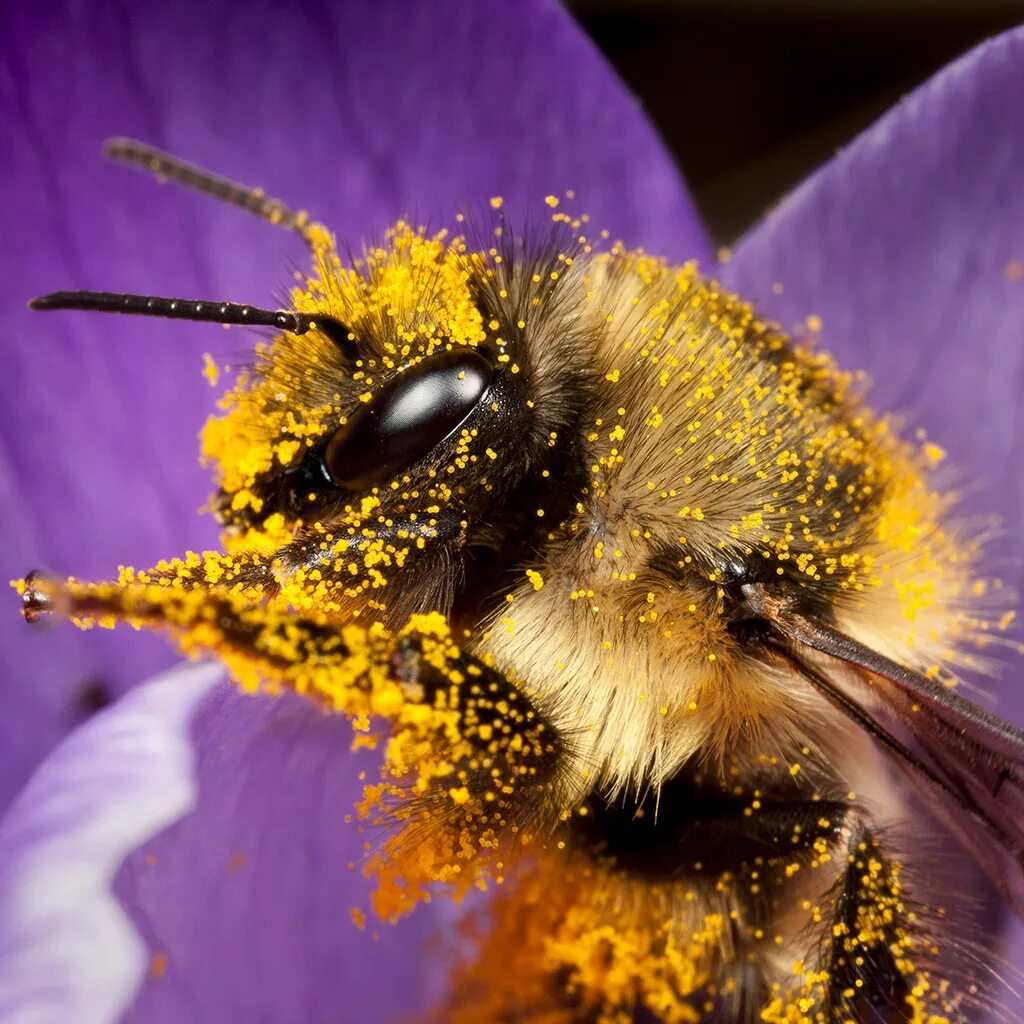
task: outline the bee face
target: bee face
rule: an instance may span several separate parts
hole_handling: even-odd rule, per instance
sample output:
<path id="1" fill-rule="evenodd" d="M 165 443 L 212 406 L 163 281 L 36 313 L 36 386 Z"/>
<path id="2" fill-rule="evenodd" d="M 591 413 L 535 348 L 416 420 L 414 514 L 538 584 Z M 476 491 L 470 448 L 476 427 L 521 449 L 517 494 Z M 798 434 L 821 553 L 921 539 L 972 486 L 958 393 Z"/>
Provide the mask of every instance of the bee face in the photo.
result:
<path id="1" fill-rule="evenodd" d="M 343 618 L 359 614 L 398 625 L 416 610 L 473 615 L 468 605 L 499 585 L 514 556 L 538 548 L 552 521 L 518 514 L 523 501 L 547 504 L 556 526 L 582 492 L 579 422 L 586 401 L 578 284 L 557 291 L 555 265 L 571 276 L 575 241 L 570 233 L 550 266 L 524 251 L 471 251 L 462 238 L 428 237 L 399 223 L 380 246 L 345 268 L 329 242 L 316 254 L 320 272 L 293 295 L 297 307 L 324 311 L 347 326 L 347 349 L 316 328 L 301 337 L 282 335 L 259 353 L 257 364 L 225 399 L 226 415 L 207 424 L 203 450 L 215 464 L 221 487 L 218 506 L 242 560 L 258 553 L 269 556 L 276 583 L 298 601 Z"/>
<path id="2" fill-rule="evenodd" d="M 203 453 L 214 469 L 226 550 L 185 557 L 104 585 L 27 579 L 21 586 L 28 617 L 58 611 L 85 624 L 119 619 L 168 631 L 186 652 L 214 653 L 244 687 L 287 686 L 368 728 L 373 716 L 390 727 L 381 785 L 369 787 L 360 815 L 401 828 L 368 861 L 381 917 L 400 917 L 441 882 L 464 889 L 508 878 L 475 965 L 456 977 L 450 1020 L 517 1019 L 524 1001 L 559 1020 L 623 1021 L 640 1003 L 675 1020 L 700 1019 L 696 1007 L 773 1020 L 962 1019 L 973 992 L 936 953 L 934 909 L 911 891 L 887 830 L 907 817 L 884 755 L 927 794 L 1009 898 L 1024 903 L 1024 734 L 952 692 L 953 668 L 991 628 L 977 613 L 973 546 L 946 522 L 949 503 L 928 481 L 939 450 L 909 443 L 862 404 L 851 377 L 688 267 L 591 241 L 585 221 L 557 212 L 545 234 L 521 238 L 501 220 L 473 236 L 429 235 L 402 222 L 359 258 L 344 262 L 327 232 L 271 201 L 132 143 L 117 153 L 299 230 L 312 249 L 314 270 L 292 290 L 292 311 L 91 293 L 55 293 L 38 308 L 88 308 L 277 327 L 203 430 Z"/>

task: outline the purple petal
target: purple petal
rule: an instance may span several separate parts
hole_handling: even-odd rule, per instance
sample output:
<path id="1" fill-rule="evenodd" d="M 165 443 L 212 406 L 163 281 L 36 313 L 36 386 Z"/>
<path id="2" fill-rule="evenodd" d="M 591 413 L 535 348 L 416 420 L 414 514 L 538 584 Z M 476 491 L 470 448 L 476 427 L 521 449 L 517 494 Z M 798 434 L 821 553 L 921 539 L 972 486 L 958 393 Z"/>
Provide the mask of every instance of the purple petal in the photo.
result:
<path id="1" fill-rule="evenodd" d="M 104 1024 L 117 1019 L 131 999 L 148 965 L 145 948 L 111 892 L 114 875 L 127 853 L 188 812 L 195 800 L 188 723 L 198 703 L 223 673 L 217 665 L 176 670 L 129 695 L 113 709 L 83 726 L 42 765 L 0 825 L 0 1019 L 11 1024 L 76 1021 L 80 1024 Z"/>
<path id="2" fill-rule="evenodd" d="M 1004 532 L 990 547 L 988 568 L 1024 592 L 1024 534 L 1020 530 L 1024 480 L 1020 414 L 1024 356 L 1024 154 L 1024 30 L 1015 30 L 980 46 L 917 90 L 805 183 L 741 241 L 722 275 L 726 284 L 759 304 L 764 312 L 790 326 L 813 314 L 822 317 L 822 344 L 847 366 L 865 368 L 873 378 L 872 403 L 904 413 L 910 428 L 921 426 L 947 451 L 959 477 L 964 515 L 1000 515 Z M 1000 712 L 1024 723 L 1024 689 L 1018 685 L 1022 666 L 1013 660 L 998 691 Z M 1019 928 L 1011 956 L 1024 965 L 1024 935 Z"/>
<path id="3" fill-rule="evenodd" d="M 684 189 L 654 132 L 594 48 L 553 0 L 492 4 L 386 2 L 375 4 L 302 3 L 285 9 L 268 0 L 241 8 L 226 1 L 133 7 L 14 2 L 0 12 L 0 113 L 6 143 L 0 167 L 0 234 L 12 253 L 0 278 L 5 364 L 0 409 L 0 490 L 5 530 L 0 580 L 40 567 L 87 576 L 108 576 L 123 562 L 143 564 L 215 541 L 213 523 L 196 517 L 209 486 L 196 461 L 195 435 L 215 398 L 199 374 L 204 349 L 245 359 L 252 336 L 205 327 L 75 314 L 28 314 L 26 299 L 61 287 L 118 289 L 268 303 L 286 287 L 289 269 L 306 258 L 297 239 L 201 197 L 158 188 L 139 173 L 103 164 L 98 146 L 106 135 L 134 135 L 307 207 L 356 245 L 404 211 L 439 224 L 460 204 L 480 204 L 501 193 L 513 218 L 537 209 L 544 194 L 574 188 L 595 222 L 623 238 L 680 258 L 707 255 L 707 243 Z M 7 713 L 0 720 L 0 808 L 46 750 L 79 716 L 71 699 L 76 686 L 97 678 L 115 693 L 168 662 L 170 655 L 150 637 L 63 633 L 39 638 L 25 632 L 11 599 L 0 626 L 8 667 L 0 684 Z"/>
<path id="4" fill-rule="evenodd" d="M 349 914 L 354 906 L 366 907 L 370 885 L 359 872 L 364 843 L 380 837 L 346 821 L 362 791 L 360 772 L 376 780 L 375 757 L 350 753 L 351 729 L 343 719 L 321 714 L 308 703 L 292 697 L 250 697 L 224 686 L 209 697 L 197 715 L 192 737 L 197 751 L 199 798 L 194 812 L 128 858 L 114 886 L 137 924 L 158 969 L 151 971 L 126 1021 L 153 1024 L 188 1019 L 218 1021 L 267 1020 L 282 1024 L 325 1020 L 353 1024 L 394 1019 L 397 1014 L 421 1010 L 446 973 L 434 955 L 424 955 L 423 944 L 437 926 L 436 915 L 425 907 L 397 926 L 382 925 L 369 916 L 365 931 L 358 931 Z"/>
<path id="5" fill-rule="evenodd" d="M 294 697 L 249 697 L 222 683 L 222 669 L 205 666 L 178 670 L 139 687 L 75 732 L 44 762 L 0 826 L 0 1017 L 6 1022 L 106 1024 L 115 1021 L 260 1020 L 300 1024 L 323 1019 L 350 1024 L 382 1020 L 425 1008 L 445 976 L 437 957 L 423 955 L 423 943 L 437 926 L 437 916 L 425 908 L 395 928 L 369 921 L 365 932 L 357 931 L 349 911 L 367 904 L 369 885 L 358 870 L 367 836 L 346 819 L 362 791 L 361 773 L 374 780 L 374 756 L 351 754 L 351 727 Z"/>

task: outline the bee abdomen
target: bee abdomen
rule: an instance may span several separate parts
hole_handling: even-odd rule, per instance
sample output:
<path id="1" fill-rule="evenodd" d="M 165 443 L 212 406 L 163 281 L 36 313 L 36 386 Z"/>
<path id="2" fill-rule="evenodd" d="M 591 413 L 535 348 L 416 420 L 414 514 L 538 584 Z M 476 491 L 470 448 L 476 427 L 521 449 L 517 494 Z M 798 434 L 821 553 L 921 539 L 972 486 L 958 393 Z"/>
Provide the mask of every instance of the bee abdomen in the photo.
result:
<path id="1" fill-rule="evenodd" d="M 698 878 L 713 880 L 725 874 L 741 875 L 746 867 L 779 867 L 778 875 L 785 877 L 784 866 L 812 856 L 816 844 L 834 845 L 847 820 L 848 806 L 840 801 L 811 800 L 787 793 L 777 797 L 742 795 L 682 775 L 663 786 L 657 801 L 652 795 L 638 802 L 620 799 L 611 801 L 595 793 L 587 802 L 584 813 L 574 819 L 574 832 L 578 843 L 623 872 L 652 883 Z"/>

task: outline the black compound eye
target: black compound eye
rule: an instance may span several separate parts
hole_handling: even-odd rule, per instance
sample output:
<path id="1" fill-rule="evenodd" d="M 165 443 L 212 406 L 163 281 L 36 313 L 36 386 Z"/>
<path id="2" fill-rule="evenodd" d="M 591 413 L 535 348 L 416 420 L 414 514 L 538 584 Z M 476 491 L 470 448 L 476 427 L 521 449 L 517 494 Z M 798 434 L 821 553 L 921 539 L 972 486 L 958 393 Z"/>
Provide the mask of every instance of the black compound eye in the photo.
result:
<path id="1" fill-rule="evenodd" d="M 389 479 L 399 471 L 422 457 L 456 430 L 471 413 L 487 389 L 494 372 L 492 362 L 475 350 L 444 352 L 426 359 L 398 376 L 357 410 L 330 440 L 324 454 L 324 465 L 329 476 L 338 486 L 353 490 L 368 489 Z"/>

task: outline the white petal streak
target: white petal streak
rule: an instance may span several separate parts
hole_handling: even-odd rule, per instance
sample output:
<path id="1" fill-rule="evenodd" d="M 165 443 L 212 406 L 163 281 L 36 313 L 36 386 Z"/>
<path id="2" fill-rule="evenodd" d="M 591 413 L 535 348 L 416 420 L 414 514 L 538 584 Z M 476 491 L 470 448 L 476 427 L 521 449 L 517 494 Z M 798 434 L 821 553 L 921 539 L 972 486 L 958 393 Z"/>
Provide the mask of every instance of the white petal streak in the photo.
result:
<path id="1" fill-rule="evenodd" d="M 76 731 L 43 763 L 0 824 L 0 1019 L 6 1024 L 107 1024 L 118 1020 L 139 987 L 147 967 L 146 949 L 112 893 L 113 878 L 127 854 L 187 813 L 196 803 L 196 786 L 188 726 L 199 703 L 223 674 L 218 665 L 183 666 L 139 687 Z"/>

